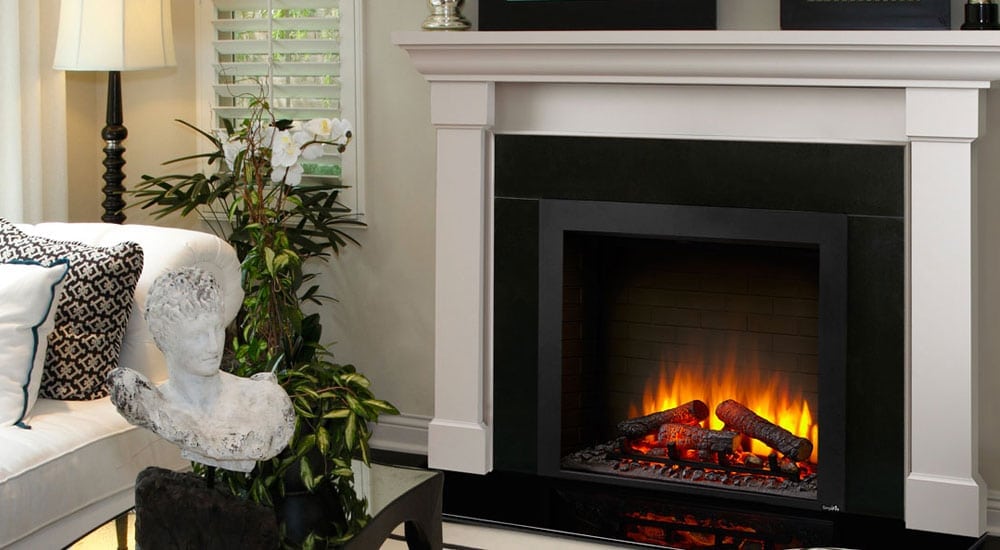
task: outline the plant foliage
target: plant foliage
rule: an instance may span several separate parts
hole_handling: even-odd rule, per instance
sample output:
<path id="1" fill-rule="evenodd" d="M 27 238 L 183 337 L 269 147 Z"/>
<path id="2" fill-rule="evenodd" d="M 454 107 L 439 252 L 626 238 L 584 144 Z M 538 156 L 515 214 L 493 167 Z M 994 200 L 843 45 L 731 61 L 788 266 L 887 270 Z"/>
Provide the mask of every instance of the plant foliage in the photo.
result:
<path id="1" fill-rule="evenodd" d="M 219 478 L 236 495 L 273 507 L 286 495 L 286 475 L 294 471 L 309 491 L 333 491 L 342 509 L 325 528 L 296 543 L 304 547 L 342 543 L 368 522 L 364 501 L 357 498 L 353 486 L 352 459 L 369 463 L 370 424 L 384 414 L 398 414 L 396 407 L 374 396 L 368 379 L 352 366 L 335 363 L 326 345 L 321 344 L 322 329 L 318 314 L 305 315 L 302 305 L 330 301 L 304 267 L 309 260 L 327 262 L 345 246 L 358 243 L 344 229 L 364 225 L 337 199 L 344 186 L 338 181 L 301 178 L 307 161 L 335 151 L 342 154 L 352 138 L 350 124 L 339 119 L 314 119 L 304 123 L 276 119 L 261 86 L 260 93 L 247 98 L 251 115 L 236 128 L 226 121 L 226 127 L 209 133 L 185 121 L 177 120 L 211 142 L 210 151 L 167 161 L 164 165 L 199 158 L 208 169 L 191 174 L 145 175 L 132 193 L 142 208 L 151 210 L 157 219 L 172 214 L 199 215 L 211 229 L 234 246 L 241 262 L 244 296 L 243 306 L 231 330 L 231 344 L 226 369 L 241 377 L 272 370 L 292 400 L 297 416 L 295 433 L 288 447 L 274 459 L 260 462 L 250 474 L 222 471 Z M 203 466 L 195 464 L 195 472 L 205 472 Z"/>

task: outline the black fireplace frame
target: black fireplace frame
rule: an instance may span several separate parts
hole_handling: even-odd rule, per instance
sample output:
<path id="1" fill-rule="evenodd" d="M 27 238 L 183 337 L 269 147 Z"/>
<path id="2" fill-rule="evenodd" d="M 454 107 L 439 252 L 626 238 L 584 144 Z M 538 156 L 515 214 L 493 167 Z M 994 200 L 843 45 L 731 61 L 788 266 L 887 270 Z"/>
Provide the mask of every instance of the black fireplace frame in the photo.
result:
<path id="1" fill-rule="evenodd" d="M 845 410 L 848 236 L 847 217 L 843 214 L 660 204 L 565 200 L 539 200 L 538 205 L 538 447 L 538 473 L 547 476 L 620 484 L 625 486 L 662 489 L 666 483 L 669 490 L 819 510 L 845 510 L 845 466 L 846 414 Z M 752 491 L 639 479 L 569 470 L 560 467 L 563 298 L 563 243 L 566 232 L 768 246 L 815 248 L 819 256 L 819 332 L 818 347 L 820 388 L 819 417 L 821 440 L 818 489 L 815 499 L 777 496 Z"/>
<path id="2" fill-rule="evenodd" d="M 492 209 L 492 349 L 490 398 L 493 414 L 486 420 L 493 428 L 493 471 L 480 479 L 446 482 L 446 495 L 469 486 L 468 499 L 445 500 L 449 512 L 473 516 L 474 502 L 487 502 L 509 488 L 511 476 L 521 476 L 540 486 L 562 483 L 613 488 L 611 484 L 552 478 L 538 474 L 537 419 L 538 334 L 539 202 L 548 199 L 724 207 L 847 215 L 848 228 L 847 418 L 845 500 L 851 514 L 902 520 L 905 434 L 905 222 L 906 146 L 891 144 L 837 144 L 518 135 L 497 134 L 494 138 L 494 183 Z M 543 504 L 549 501 L 539 496 L 538 506 L 530 507 L 535 518 L 516 519 L 545 528 L 554 513 Z M 660 490 L 664 499 L 698 499 L 703 497 Z M 513 512 L 510 507 L 500 507 L 494 519 Z M 839 512 L 815 512 L 798 508 L 803 513 L 847 515 Z M 730 501 L 712 496 L 708 500 Z"/>

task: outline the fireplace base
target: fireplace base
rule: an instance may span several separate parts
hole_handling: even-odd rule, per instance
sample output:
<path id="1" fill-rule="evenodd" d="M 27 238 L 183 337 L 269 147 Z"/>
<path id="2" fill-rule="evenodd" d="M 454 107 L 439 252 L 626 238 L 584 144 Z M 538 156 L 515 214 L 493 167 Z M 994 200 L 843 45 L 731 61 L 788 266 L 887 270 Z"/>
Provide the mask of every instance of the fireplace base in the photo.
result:
<path id="1" fill-rule="evenodd" d="M 707 499 L 693 495 L 628 489 L 584 482 L 521 474 L 496 472 L 485 475 L 445 472 L 443 513 L 447 521 L 481 522 L 519 529 L 535 529 L 577 538 L 620 544 L 632 543 L 681 549 L 705 548 L 697 543 L 713 539 L 720 549 L 726 544 L 761 541 L 760 548 L 781 549 L 811 547 L 875 548 L 934 548 L 938 550 L 968 550 L 977 546 L 976 538 L 905 529 L 902 520 L 850 514 L 815 512 L 743 502 Z"/>

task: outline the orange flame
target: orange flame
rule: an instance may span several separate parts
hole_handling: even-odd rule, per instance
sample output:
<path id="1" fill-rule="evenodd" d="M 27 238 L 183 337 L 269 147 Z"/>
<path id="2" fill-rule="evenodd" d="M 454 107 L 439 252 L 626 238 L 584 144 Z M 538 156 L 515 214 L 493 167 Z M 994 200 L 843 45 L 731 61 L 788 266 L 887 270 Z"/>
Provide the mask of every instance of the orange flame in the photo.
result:
<path id="1" fill-rule="evenodd" d="M 661 365 L 658 379 L 646 383 L 642 399 L 641 410 L 634 404 L 630 406 L 629 417 L 636 417 L 676 407 L 691 400 L 699 399 L 706 403 L 711 411 L 708 421 L 708 428 L 719 430 L 724 428 L 724 423 L 715 416 L 714 411 L 717 404 L 727 399 L 734 399 L 769 421 L 782 427 L 800 437 L 808 438 L 815 446 L 809 462 L 818 463 L 819 435 L 818 424 L 802 391 L 792 391 L 785 377 L 772 373 L 765 377 L 759 369 L 739 367 L 731 362 L 722 368 L 714 369 L 688 365 L 676 366 L 671 377 L 665 365 Z M 766 444 L 752 439 L 751 452 L 765 457 L 772 451 Z"/>

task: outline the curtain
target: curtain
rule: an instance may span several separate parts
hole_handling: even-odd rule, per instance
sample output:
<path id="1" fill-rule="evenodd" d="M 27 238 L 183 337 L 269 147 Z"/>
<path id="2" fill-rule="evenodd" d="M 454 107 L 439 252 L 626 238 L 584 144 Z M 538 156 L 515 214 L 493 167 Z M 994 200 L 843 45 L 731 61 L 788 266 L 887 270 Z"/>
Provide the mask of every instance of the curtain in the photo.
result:
<path id="1" fill-rule="evenodd" d="M 0 86 L 0 216 L 13 222 L 65 221 L 68 214 L 67 181 L 66 91 L 64 72 L 52 70 L 52 58 L 58 22 L 59 0 L 0 0 Z"/>

